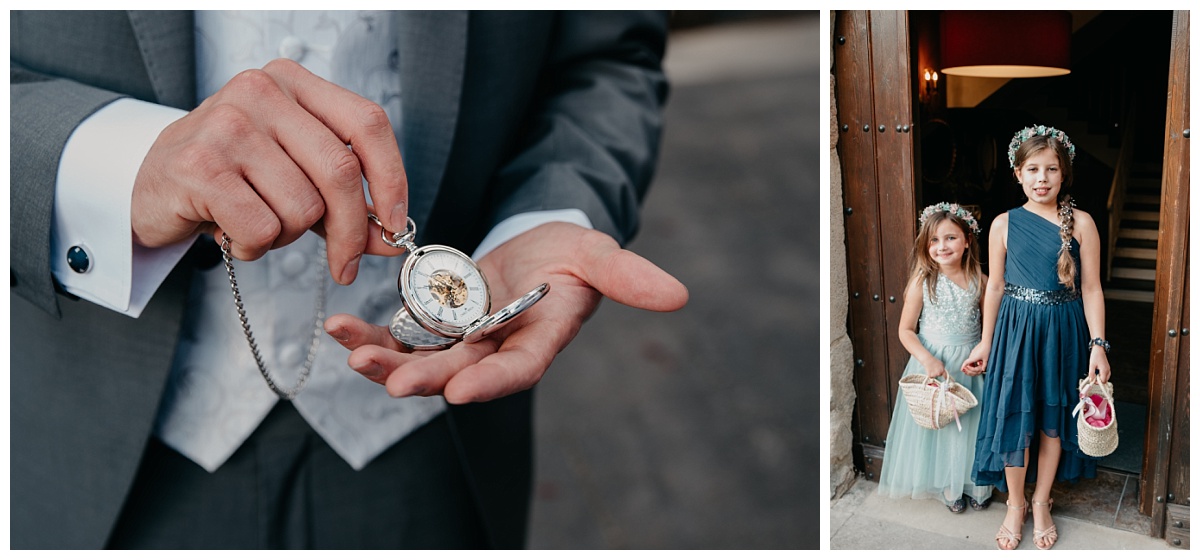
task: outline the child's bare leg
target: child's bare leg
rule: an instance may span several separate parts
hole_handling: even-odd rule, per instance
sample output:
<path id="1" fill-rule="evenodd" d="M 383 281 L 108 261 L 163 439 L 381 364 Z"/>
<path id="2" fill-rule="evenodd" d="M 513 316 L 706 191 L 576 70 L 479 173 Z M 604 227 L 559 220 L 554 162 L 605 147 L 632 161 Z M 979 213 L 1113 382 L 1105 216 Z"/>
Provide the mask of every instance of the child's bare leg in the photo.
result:
<path id="1" fill-rule="evenodd" d="M 1009 491 L 1007 502 L 1008 507 L 1003 525 L 1015 538 L 1015 542 L 1011 539 L 1002 539 L 998 537 L 998 546 L 1003 549 L 1010 550 L 1016 548 L 1020 540 L 1025 517 L 1026 503 L 1024 492 L 1025 479 L 1028 463 L 1028 449 L 1025 449 L 1024 466 L 1005 466 L 1005 476 Z"/>
<path id="2" fill-rule="evenodd" d="M 1032 498 L 1035 535 L 1035 544 L 1040 548 L 1050 548 L 1057 539 L 1056 531 L 1049 531 L 1054 525 L 1050 512 L 1052 502 L 1051 497 L 1051 492 L 1061 454 L 1061 442 L 1059 438 L 1053 438 L 1042 432 L 1040 436 L 1040 447 L 1038 459 L 1039 466 L 1035 488 Z"/>

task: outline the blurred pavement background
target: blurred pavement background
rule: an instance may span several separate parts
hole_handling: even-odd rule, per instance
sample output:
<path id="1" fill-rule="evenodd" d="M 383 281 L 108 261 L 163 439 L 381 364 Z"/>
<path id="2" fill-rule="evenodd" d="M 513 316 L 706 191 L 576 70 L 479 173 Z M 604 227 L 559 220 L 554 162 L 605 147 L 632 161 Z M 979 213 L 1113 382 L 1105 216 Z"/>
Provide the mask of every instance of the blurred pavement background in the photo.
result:
<path id="1" fill-rule="evenodd" d="M 606 300 L 572 345 L 559 356 L 535 392 L 536 476 L 529 545 L 536 549 L 813 549 L 820 548 L 820 353 L 820 215 L 819 161 L 825 136 L 820 122 L 819 17 L 816 12 L 800 15 L 770 15 L 674 30 L 665 59 L 672 88 L 666 111 L 666 129 L 658 172 L 645 203 L 640 234 L 629 247 L 679 278 L 690 290 L 690 303 L 678 313 L 662 314 L 634 310 Z"/>

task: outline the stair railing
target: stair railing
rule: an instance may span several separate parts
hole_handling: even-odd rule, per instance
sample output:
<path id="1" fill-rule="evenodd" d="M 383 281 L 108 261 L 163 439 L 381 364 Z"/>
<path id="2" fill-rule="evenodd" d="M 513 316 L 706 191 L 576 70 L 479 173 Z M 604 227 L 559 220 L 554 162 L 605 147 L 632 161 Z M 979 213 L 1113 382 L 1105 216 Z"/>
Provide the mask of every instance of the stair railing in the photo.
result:
<path id="1" fill-rule="evenodd" d="M 1122 215 L 1134 149 L 1134 134 L 1136 115 L 1136 103 L 1135 99 L 1130 99 L 1127 107 L 1121 139 L 1121 143 L 1107 204 L 1109 226 L 1107 248 L 1107 265 L 1105 271 L 1105 281 L 1111 281 L 1114 256 Z"/>

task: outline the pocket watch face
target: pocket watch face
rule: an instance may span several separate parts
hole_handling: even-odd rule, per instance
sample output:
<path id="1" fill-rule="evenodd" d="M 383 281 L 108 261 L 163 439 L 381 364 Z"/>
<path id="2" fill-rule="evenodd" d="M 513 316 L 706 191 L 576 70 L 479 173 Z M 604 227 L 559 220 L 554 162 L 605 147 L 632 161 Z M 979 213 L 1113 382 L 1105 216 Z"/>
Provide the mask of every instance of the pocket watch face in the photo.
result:
<path id="1" fill-rule="evenodd" d="M 414 318 L 423 319 L 447 334 L 458 333 L 485 315 L 490 308 L 490 295 L 482 273 L 468 257 L 452 248 L 439 246 L 426 246 L 414 253 L 404 268 L 401 287 L 410 305 L 417 308 L 413 310 Z"/>

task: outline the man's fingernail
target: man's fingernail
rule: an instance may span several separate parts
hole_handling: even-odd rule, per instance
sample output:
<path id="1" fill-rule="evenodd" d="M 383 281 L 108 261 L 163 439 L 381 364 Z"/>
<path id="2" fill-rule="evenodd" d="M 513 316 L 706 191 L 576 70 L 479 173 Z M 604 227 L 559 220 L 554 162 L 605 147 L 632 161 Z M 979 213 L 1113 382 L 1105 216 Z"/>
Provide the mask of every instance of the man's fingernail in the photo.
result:
<path id="1" fill-rule="evenodd" d="M 327 330 L 327 333 L 332 337 L 341 342 L 348 342 L 350 339 L 350 335 L 348 331 L 345 327 L 339 327 L 333 330 Z"/>
<path id="2" fill-rule="evenodd" d="M 341 277 L 342 279 L 341 283 L 348 285 L 353 281 L 356 276 L 360 263 L 362 255 L 360 254 L 351 259 L 343 269 Z"/>
<path id="3" fill-rule="evenodd" d="M 390 224 L 397 229 L 394 232 L 399 233 L 404 232 L 407 228 L 407 206 L 406 202 L 399 202 L 393 209 L 391 215 Z"/>

